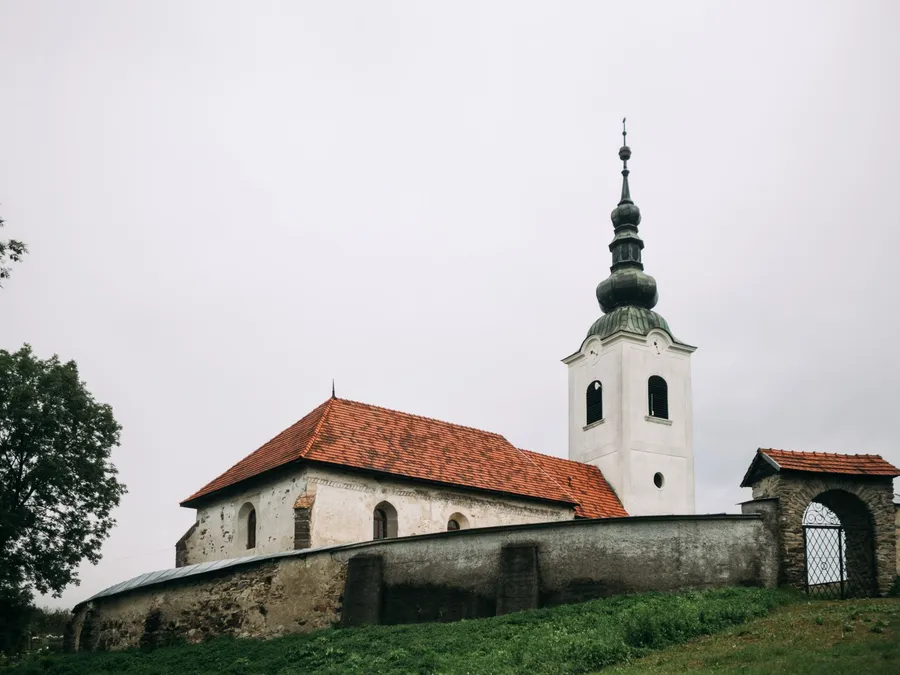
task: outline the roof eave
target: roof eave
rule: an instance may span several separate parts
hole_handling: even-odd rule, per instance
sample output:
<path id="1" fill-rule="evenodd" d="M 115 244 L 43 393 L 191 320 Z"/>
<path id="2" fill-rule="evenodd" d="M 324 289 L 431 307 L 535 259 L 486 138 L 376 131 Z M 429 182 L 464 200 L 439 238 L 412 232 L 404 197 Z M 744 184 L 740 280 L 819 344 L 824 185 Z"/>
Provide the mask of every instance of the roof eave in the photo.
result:
<path id="1" fill-rule="evenodd" d="M 595 335 L 589 335 L 585 337 L 577 351 L 561 360 L 564 364 L 568 365 L 578 360 L 585 355 L 583 353 L 584 348 L 588 341 L 592 340 L 599 340 L 603 346 L 620 338 L 626 338 L 634 340 L 638 342 L 644 343 L 648 334 L 644 334 L 622 329 L 614 332 L 607 336 L 603 337 Z M 677 340 L 672 334 L 661 328 L 654 328 L 649 331 L 658 330 L 668 335 L 672 342 L 670 347 L 673 351 L 685 354 L 690 354 L 696 351 L 697 347 Z"/>
<path id="2" fill-rule="evenodd" d="M 307 462 L 301 458 L 297 458 L 234 482 L 215 489 L 208 492 L 196 494 L 179 503 L 179 506 L 185 508 L 200 508 L 209 500 L 215 497 L 221 497 L 222 495 L 261 478 L 266 478 L 277 472 L 296 467 Z"/>
<path id="3" fill-rule="evenodd" d="M 753 482 L 750 479 L 761 460 L 761 459 L 773 469 L 775 473 L 780 472 L 782 469 L 778 463 L 766 454 L 762 448 L 758 448 L 757 453 L 747 470 L 741 482 L 740 487 L 752 487 Z"/>

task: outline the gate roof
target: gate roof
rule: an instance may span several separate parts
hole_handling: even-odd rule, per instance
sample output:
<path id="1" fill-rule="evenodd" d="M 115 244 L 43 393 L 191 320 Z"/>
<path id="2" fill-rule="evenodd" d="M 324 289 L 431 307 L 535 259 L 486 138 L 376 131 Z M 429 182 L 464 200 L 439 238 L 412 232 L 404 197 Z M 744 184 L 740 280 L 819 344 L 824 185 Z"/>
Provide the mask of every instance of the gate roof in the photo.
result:
<path id="1" fill-rule="evenodd" d="M 900 470 L 878 455 L 843 454 L 795 451 L 759 448 L 742 481 L 741 487 L 749 487 L 762 478 L 784 470 L 815 473 L 825 473 L 846 475 L 893 477 L 900 476 Z"/>

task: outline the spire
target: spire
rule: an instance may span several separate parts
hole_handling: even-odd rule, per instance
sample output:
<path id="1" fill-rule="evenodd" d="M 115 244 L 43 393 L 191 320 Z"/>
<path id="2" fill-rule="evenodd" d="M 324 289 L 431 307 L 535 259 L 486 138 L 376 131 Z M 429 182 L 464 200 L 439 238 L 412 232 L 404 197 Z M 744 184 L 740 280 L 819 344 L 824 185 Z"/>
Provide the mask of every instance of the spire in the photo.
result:
<path id="1" fill-rule="evenodd" d="M 627 166 L 627 163 L 631 156 L 631 151 L 627 144 L 626 118 L 623 117 L 622 123 L 623 127 L 622 135 L 623 137 L 623 145 L 619 151 L 619 157 L 623 162 L 623 169 L 622 171 L 623 181 L 621 197 L 619 204 L 628 203 L 633 203 L 631 199 L 628 178 L 630 172 Z"/>
<path id="2" fill-rule="evenodd" d="M 621 198 L 611 215 L 615 236 L 609 247 L 612 254 L 611 275 L 598 285 L 596 293 L 601 308 L 605 314 L 621 306 L 635 306 L 651 310 L 656 304 L 658 297 L 655 279 L 643 272 L 641 254 L 644 244 L 638 233 L 638 226 L 641 221 L 640 209 L 633 202 L 630 194 L 628 162 L 631 158 L 631 148 L 626 144 L 627 138 L 626 121 L 623 117 L 623 144 L 619 151 L 618 156 L 623 163 L 622 174 L 623 178 Z"/>
<path id="3" fill-rule="evenodd" d="M 332 399 L 336 398 L 335 391 L 335 382 L 333 377 L 332 382 L 332 388 L 331 397 Z"/>

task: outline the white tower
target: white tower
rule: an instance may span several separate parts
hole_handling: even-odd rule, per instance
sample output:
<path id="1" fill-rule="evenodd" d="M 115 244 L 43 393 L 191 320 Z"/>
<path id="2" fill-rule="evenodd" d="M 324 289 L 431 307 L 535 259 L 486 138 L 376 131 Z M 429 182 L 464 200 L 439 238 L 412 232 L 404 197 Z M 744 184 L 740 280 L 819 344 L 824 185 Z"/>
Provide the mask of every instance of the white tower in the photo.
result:
<path id="1" fill-rule="evenodd" d="M 651 310 L 659 300 L 655 279 L 644 273 L 640 255 L 644 244 L 637 233 L 641 213 L 630 197 L 627 162 L 632 153 L 625 143 L 618 153 L 624 164 L 622 197 L 611 216 L 615 233 L 611 248 L 613 263 L 610 276 L 598 285 L 596 294 L 604 315 L 592 325 L 579 351 L 563 360 L 569 370 L 569 459 L 599 466 L 630 515 L 690 514 L 695 512 L 695 495 L 692 432 L 691 353 L 697 349 L 674 338 L 664 318 Z"/>

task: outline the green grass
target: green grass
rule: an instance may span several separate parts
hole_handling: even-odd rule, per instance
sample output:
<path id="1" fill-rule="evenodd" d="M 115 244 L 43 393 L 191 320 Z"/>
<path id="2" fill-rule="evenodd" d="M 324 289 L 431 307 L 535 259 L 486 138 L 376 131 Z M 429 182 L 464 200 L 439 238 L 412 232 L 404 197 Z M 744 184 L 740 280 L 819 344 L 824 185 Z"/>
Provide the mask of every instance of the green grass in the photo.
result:
<path id="1" fill-rule="evenodd" d="M 388 674 L 432 673 L 551 674 L 588 673 L 609 665 L 632 660 L 662 648 L 725 629 L 763 615 L 797 597 L 779 591 L 747 588 L 735 588 L 698 592 L 625 596 L 492 618 L 443 624 L 426 624 L 323 631 L 305 635 L 293 635 L 267 641 L 220 639 L 197 645 L 181 645 L 148 652 L 137 651 L 48 656 L 10 668 L 9 675 L 123 673 L 139 675 L 268 675 L 369 673 Z"/>
<path id="2" fill-rule="evenodd" d="M 603 671 L 614 675 L 641 675 L 651 673 L 739 673 L 745 675 L 768 675 L 772 673 L 789 673 L 793 675 L 811 675 L 846 674 L 871 675 L 900 673 L 900 599 L 834 602 L 806 602 L 781 609 L 769 616 L 718 634 L 658 652 L 639 660 Z"/>

